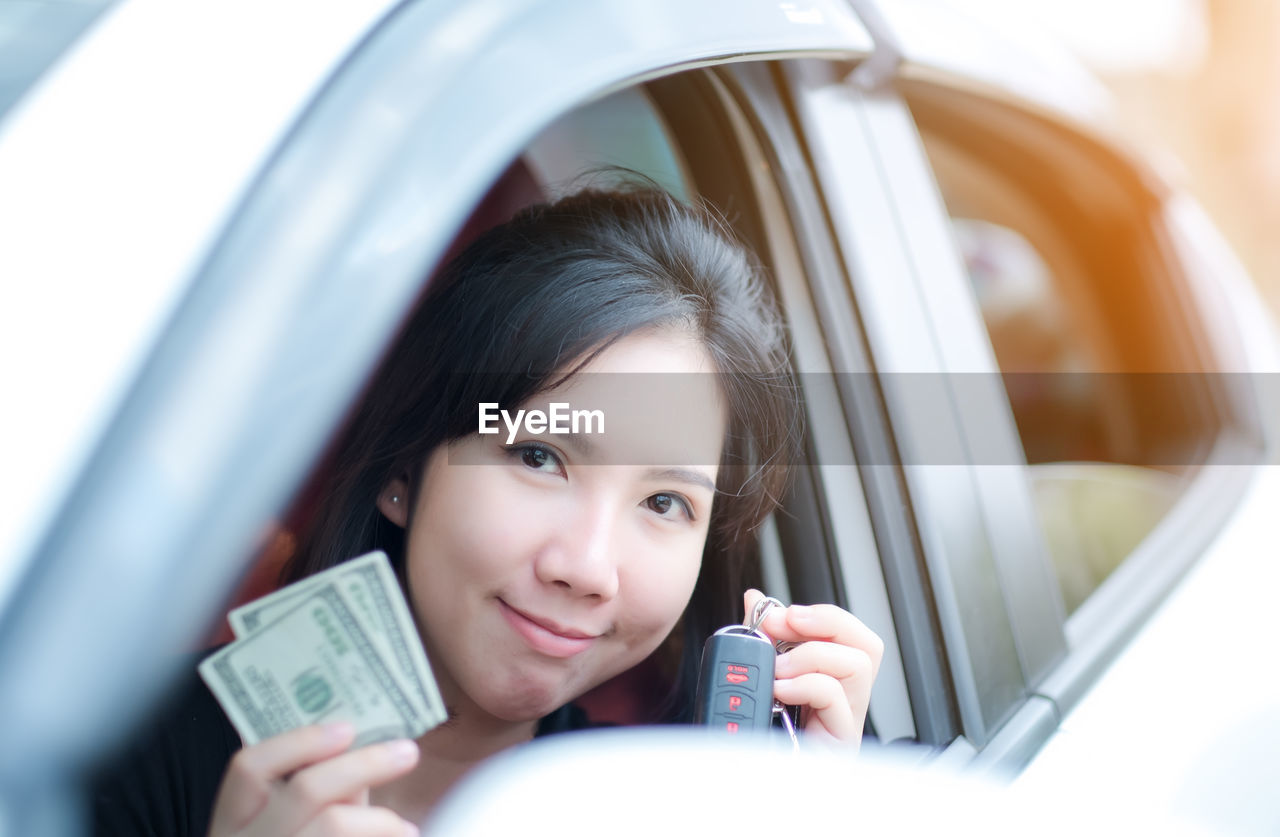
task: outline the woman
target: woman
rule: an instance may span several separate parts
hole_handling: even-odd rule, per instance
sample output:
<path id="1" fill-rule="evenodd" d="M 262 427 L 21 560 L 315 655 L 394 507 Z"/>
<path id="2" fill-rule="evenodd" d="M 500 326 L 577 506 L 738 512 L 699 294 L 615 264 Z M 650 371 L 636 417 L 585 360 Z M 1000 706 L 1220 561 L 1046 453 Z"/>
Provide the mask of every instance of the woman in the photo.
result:
<path id="1" fill-rule="evenodd" d="M 586 725 L 571 701 L 644 660 L 680 659 L 666 674 L 671 688 L 654 719 L 687 720 L 701 639 L 734 619 L 733 602 L 743 592 L 737 577 L 754 529 L 777 503 L 795 438 L 795 409 L 779 321 L 746 253 L 715 220 L 652 188 L 619 191 L 586 191 L 524 213 L 477 239 L 443 271 L 379 370 L 343 435 L 312 527 L 281 579 L 289 583 L 376 548 L 386 550 L 401 579 L 451 717 L 415 742 L 390 742 L 347 752 L 354 732 L 343 726 L 297 729 L 238 751 L 224 723 L 215 743 L 171 745 L 170 749 L 205 748 L 215 766 L 226 765 L 209 826 L 209 834 L 412 833 L 444 791 L 478 760 L 543 732 Z M 777 660 L 776 697 L 804 709 L 804 735 L 857 745 L 882 645 L 855 617 L 832 605 L 771 611 L 763 627 L 773 638 L 803 643 Z M 601 414 L 600 426 L 563 434 L 509 418 L 559 404 Z M 497 433 L 482 432 L 485 415 L 506 410 Z M 197 829 L 204 790 L 189 795 Z M 748 590 L 743 603 L 750 608 L 761 594 Z"/>

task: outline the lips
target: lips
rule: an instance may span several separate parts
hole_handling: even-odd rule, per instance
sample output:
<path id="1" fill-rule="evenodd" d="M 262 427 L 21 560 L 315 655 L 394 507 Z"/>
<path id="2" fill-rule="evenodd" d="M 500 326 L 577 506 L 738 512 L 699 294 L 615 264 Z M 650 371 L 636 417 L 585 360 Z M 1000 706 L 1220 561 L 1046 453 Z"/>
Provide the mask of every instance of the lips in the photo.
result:
<path id="1" fill-rule="evenodd" d="M 521 638 L 535 651 L 544 655 L 559 658 L 568 658 L 587 650 L 603 634 L 593 634 L 559 624 L 553 621 L 514 608 L 501 599 L 498 600 L 499 607 L 506 621 Z"/>

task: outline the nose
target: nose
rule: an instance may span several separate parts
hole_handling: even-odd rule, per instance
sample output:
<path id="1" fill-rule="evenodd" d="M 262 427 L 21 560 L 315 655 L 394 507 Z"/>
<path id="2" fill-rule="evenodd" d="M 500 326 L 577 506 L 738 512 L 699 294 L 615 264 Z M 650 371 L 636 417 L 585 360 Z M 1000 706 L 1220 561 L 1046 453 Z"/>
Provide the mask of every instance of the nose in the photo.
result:
<path id="1" fill-rule="evenodd" d="M 534 573 L 543 584 L 559 588 L 576 596 L 606 601 L 614 597 L 618 590 L 618 533 L 622 524 L 619 511 L 603 498 L 597 498 L 593 501 L 582 503 L 556 527 L 536 556 Z"/>

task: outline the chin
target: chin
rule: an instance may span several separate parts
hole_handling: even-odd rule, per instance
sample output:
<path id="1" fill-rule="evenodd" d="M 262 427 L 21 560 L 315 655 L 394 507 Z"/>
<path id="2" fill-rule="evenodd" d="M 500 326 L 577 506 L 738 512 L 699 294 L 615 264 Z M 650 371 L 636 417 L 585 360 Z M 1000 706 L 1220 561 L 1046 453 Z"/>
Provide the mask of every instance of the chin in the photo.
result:
<path id="1" fill-rule="evenodd" d="M 563 683 L 541 683 L 525 681 L 505 691 L 486 694 L 483 700 L 478 702 L 483 709 L 495 718 L 512 723 L 519 723 L 537 720 L 549 714 L 575 698 L 580 692 L 566 689 Z"/>

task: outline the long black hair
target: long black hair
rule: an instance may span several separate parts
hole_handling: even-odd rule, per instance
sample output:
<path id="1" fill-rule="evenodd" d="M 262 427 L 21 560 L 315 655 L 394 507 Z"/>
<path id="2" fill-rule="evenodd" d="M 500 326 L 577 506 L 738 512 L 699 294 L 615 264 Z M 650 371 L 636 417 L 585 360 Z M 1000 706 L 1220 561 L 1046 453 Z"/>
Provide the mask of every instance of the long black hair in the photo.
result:
<path id="1" fill-rule="evenodd" d="M 589 190 L 525 210 L 474 240 L 439 274 L 378 369 L 338 442 L 311 526 L 281 574 L 287 584 L 374 549 L 386 551 L 403 579 L 404 531 L 382 517 L 375 501 L 391 479 L 404 479 L 409 487 L 408 508 L 412 509 L 425 462 L 437 447 L 476 432 L 478 402 L 518 405 L 551 388 L 605 348 L 628 334 L 656 327 L 679 326 L 698 338 L 715 365 L 729 420 L 701 572 L 674 643 L 679 670 L 670 672 L 673 688 L 654 719 L 673 721 L 686 717 L 702 638 L 736 616 L 742 592 L 740 573 L 753 548 L 752 533 L 778 502 L 796 443 L 797 412 L 780 318 L 754 259 L 713 212 L 687 205 L 651 185 Z"/>

